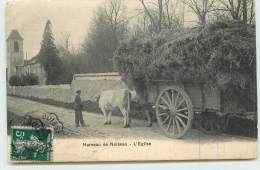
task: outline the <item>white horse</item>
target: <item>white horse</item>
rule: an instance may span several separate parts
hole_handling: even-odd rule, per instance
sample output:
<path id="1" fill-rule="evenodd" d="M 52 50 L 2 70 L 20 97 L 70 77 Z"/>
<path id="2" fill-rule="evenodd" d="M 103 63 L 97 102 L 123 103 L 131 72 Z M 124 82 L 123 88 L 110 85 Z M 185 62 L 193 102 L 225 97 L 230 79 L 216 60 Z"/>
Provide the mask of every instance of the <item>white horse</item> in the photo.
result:
<path id="1" fill-rule="evenodd" d="M 118 90 L 107 90 L 102 92 L 99 98 L 99 106 L 104 115 L 105 120 L 104 124 L 111 124 L 111 116 L 113 111 L 117 108 L 119 108 L 120 112 L 121 112 L 124 118 L 124 127 L 129 127 L 130 122 L 129 118 L 130 106 L 131 98 L 131 94 L 129 90 L 125 89 L 120 89 Z"/>

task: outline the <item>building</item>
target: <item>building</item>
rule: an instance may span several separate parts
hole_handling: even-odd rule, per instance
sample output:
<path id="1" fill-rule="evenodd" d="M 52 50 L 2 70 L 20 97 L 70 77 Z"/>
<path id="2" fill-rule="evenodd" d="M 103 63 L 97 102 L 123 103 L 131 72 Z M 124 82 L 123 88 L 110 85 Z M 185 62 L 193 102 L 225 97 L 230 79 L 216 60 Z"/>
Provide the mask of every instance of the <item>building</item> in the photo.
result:
<path id="1" fill-rule="evenodd" d="M 23 45 L 23 39 L 19 32 L 16 30 L 12 30 L 8 37 L 6 41 L 7 49 L 7 79 L 9 82 L 10 77 L 14 75 L 18 75 L 19 76 L 24 75 L 28 73 L 32 73 L 38 76 L 40 86 L 46 84 L 46 74 L 44 69 L 42 65 L 37 61 L 37 57 L 33 57 L 33 58 L 29 60 L 25 60 L 24 58 Z"/>

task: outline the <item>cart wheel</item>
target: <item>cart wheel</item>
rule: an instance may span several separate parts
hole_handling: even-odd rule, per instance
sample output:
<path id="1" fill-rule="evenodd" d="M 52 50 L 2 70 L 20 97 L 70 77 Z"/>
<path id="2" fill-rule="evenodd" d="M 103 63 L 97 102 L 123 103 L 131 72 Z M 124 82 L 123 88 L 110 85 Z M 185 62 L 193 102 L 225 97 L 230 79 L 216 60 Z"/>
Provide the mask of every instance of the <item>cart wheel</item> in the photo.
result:
<path id="1" fill-rule="evenodd" d="M 171 138 L 180 138 L 186 134 L 187 130 L 191 127 L 193 116 L 193 107 L 190 99 L 186 92 L 181 88 L 176 86 L 170 86 L 161 91 L 159 95 L 156 100 L 156 115 L 159 126 L 161 127 L 163 131 L 166 135 L 167 136 Z"/>
<path id="2" fill-rule="evenodd" d="M 222 117 L 218 116 L 214 113 L 202 113 L 202 114 L 195 116 L 196 122 L 195 124 L 198 129 L 207 134 L 219 134 L 223 132 L 225 128 L 225 118 L 223 115 Z"/>

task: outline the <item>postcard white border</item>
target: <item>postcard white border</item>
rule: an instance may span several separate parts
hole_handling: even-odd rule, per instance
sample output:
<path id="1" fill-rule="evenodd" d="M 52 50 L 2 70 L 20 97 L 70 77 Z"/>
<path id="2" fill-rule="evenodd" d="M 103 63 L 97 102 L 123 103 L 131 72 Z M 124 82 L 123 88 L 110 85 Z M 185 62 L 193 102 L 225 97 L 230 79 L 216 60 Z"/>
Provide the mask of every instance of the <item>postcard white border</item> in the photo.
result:
<path id="1" fill-rule="evenodd" d="M 6 113 L 6 91 L 5 68 L 5 33 L 4 29 L 5 15 L 5 11 L 4 9 L 6 0 L 0 0 L 0 96 L 1 94 L 0 101 L 0 140 L 0 169 L 11 170 L 24 170 L 22 169 L 31 170 L 35 170 L 35 168 L 44 170 L 48 169 L 59 170 L 69 170 L 73 169 L 82 170 L 87 168 L 96 170 L 100 169 L 115 170 L 120 170 L 122 169 L 127 170 L 132 169 L 145 170 L 149 169 L 150 170 L 167 169 L 171 170 L 175 169 L 182 170 L 202 170 L 206 169 L 215 170 L 254 170 L 260 170 L 260 160 L 234 161 L 221 161 L 199 162 L 196 161 L 192 162 L 173 162 L 151 163 L 113 163 L 99 164 L 101 163 L 93 164 L 72 164 L 64 165 L 66 164 L 34 165 L 13 165 L 8 163 L 7 144 L 7 127 L 6 123 L 7 118 Z M 260 108 L 260 69 L 260 10 L 260 0 L 256 0 L 256 8 L 257 30 L 256 28 L 257 36 L 257 55 L 258 93 L 258 108 Z M 259 121 L 259 115 L 258 117 L 258 123 Z M 259 135 L 259 129 L 258 131 L 258 137 Z"/>

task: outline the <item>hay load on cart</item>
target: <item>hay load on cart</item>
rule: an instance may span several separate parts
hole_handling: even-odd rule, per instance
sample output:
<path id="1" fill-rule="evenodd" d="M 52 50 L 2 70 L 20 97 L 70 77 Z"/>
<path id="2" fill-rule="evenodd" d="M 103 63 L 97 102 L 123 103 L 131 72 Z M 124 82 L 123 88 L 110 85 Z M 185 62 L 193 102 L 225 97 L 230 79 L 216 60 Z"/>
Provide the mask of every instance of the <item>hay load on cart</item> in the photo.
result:
<path id="1" fill-rule="evenodd" d="M 227 113 L 244 116 L 249 114 L 250 119 L 256 112 L 256 57 L 255 34 L 255 27 L 248 25 L 244 25 L 238 22 L 218 22 L 202 27 L 186 29 L 179 32 L 163 32 L 158 35 L 139 35 L 126 42 L 122 43 L 116 52 L 114 58 L 119 71 L 126 83 L 130 88 L 134 88 L 145 103 L 155 107 L 156 116 L 158 123 L 167 136 L 174 138 L 179 138 L 183 136 L 191 126 L 193 121 L 203 131 L 209 133 L 216 133 L 221 131 L 225 126 Z"/>

